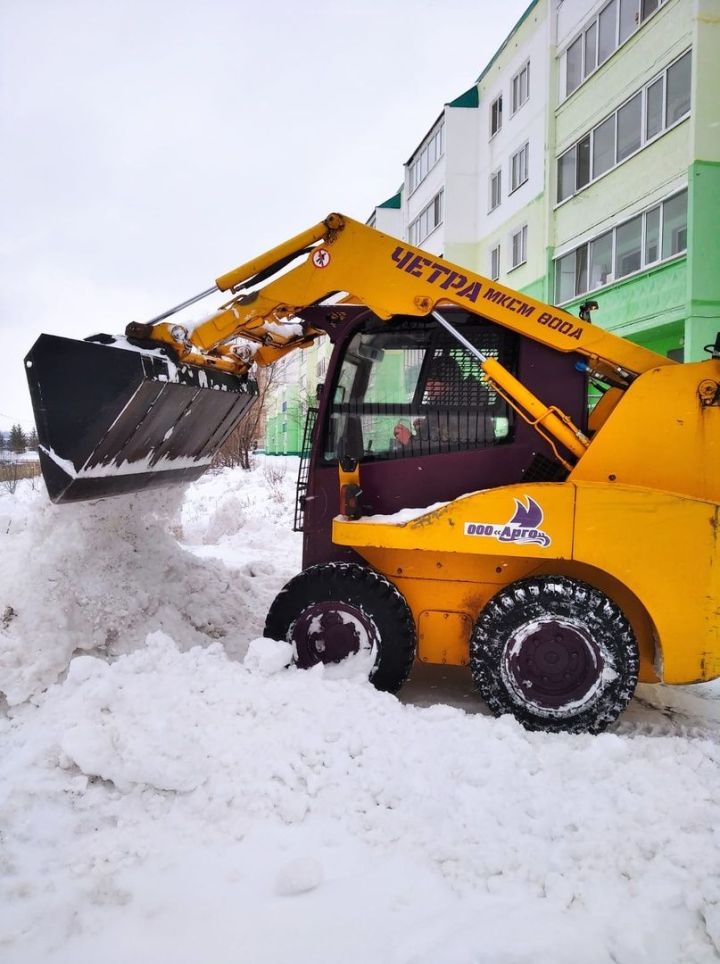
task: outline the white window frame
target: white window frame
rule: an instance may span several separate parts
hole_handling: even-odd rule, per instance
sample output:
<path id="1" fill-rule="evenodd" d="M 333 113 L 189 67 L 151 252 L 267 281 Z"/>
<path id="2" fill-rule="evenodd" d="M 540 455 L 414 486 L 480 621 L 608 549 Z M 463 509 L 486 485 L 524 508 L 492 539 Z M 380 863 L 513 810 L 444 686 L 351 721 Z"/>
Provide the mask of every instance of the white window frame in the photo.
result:
<path id="1" fill-rule="evenodd" d="M 511 155 L 509 165 L 509 194 L 513 193 L 529 180 L 529 141 L 526 141 L 520 148 Z"/>
<path id="2" fill-rule="evenodd" d="M 511 117 L 515 115 L 520 108 L 528 101 L 530 94 L 530 60 L 528 59 L 516 73 L 512 78 L 510 86 L 511 92 Z M 523 98 L 523 78 L 525 85 Z"/>
<path id="3" fill-rule="evenodd" d="M 502 107 L 503 95 L 501 92 L 493 101 L 490 106 L 490 138 L 494 137 L 498 132 L 502 130 Z M 497 122 L 495 126 L 493 125 Z"/>
<path id="4" fill-rule="evenodd" d="M 663 255 L 662 249 L 665 225 L 665 205 L 687 192 L 689 188 L 685 187 L 661 199 L 613 226 L 604 230 L 581 245 L 564 252 L 553 260 L 553 282 L 558 305 L 567 304 L 587 294 L 601 289 L 617 282 L 626 280 L 680 258 L 687 256 L 687 234 L 685 248 L 674 253 Z M 560 301 L 558 295 L 557 275 L 559 262 L 583 248 L 587 249 L 586 266 L 588 283 L 584 291 Z M 621 276 L 616 275 L 617 245 L 617 231 L 638 217 L 642 218 L 641 224 L 640 247 L 641 263 L 640 268 Z M 608 233 L 612 233 L 611 262 L 611 270 L 603 283 L 590 287 L 589 267 L 590 263 L 589 253 L 591 244 Z M 646 261 L 647 217 L 659 207 L 660 209 L 658 224 L 658 240 L 659 252 L 658 257 L 651 261 Z M 687 218 L 685 229 L 687 233 Z"/>
<path id="5" fill-rule="evenodd" d="M 418 247 L 443 223 L 444 215 L 444 189 L 441 189 L 421 211 L 417 217 L 408 225 L 408 240 L 411 245 Z"/>
<path id="6" fill-rule="evenodd" d="M 500 275 L 501 255 L 501 246 L 499 242 L 490 251 L 489 274 L 490 280 L 497 281 Z"/>
<path id="7" fill-rule="evenodd" d="M 444 155 L 444 117 L 439 122 L 434 128 L 408 164 L 408 186 L 410 195 L 419 187 Z"/>
<path id="8" fill-rule="evenodd" d="M 490 174 L 489 195 L 489 213 L 495 210 L 500 206 L 502 199 L 502 169 L 501 167 Z"/>
<path id="9" fill-rule="evenodd" d="M 528 226 L 525 224 L 519 228 L 512 232 L 510 236 L 510 270 L 514 270 L 527 262 L 527 242 Z M 518 237 L 520 238 L 519 251 L 519 260 L 515 261 L 516 246 L 515 242 Z"/>
<path id="10" fill-rule="evenodd" d="M 584 84 L 587 79 L 602 66 L 610 60 L 617 50 L 630 40 L 633 35 L 665 4 L 666 0 L 658 0 L 654 9 L 643 18 L 642 13 L 645 0 L 637 0 L 635 28 L 621 43 L 619 38 L 620 24 L 620 0 L 617 0 L 615 19 L 614 46 L 605 59 L 599 63 L 599 40 L 600 28 L 599 23 L 600 15 L 605 11 L 613 0 L 608 0 L 599 11 L 584 24 L 580 31 L 574 34 L 560 55 L 561 65 L 561 75 L 564 81 L 563 101 L 569 97 Z M 580 82 L 572 90 L 568 90 L 568 52 L 578 40 L 581 40 Z M 594 58 L 592 67 L 588 70 L 586 55 L 586 36 L 595 27 Z"/>
<path id="11" fill-rule="evenodd" d="M 668 72 L 686 56 L 691 57 L 691 74 L 690 91 L 692 91 L 692 47 L 678 56 L 662 70 L 629 96 L 610 114 L 605 117 L 556 158 L 557 189 L 559 195 L 560 181 L 560 160 L 573 151 L 577 151 L 578 145 L 590 136 L 590 154 L 591 162 L 590 179 L 578 188 L 576 179 L 575 189 L 565 197 L 556 199 L 555 206 L 565 203 L 580 193 L 592 184 L 635 156 L 641 151 L 678 125 L 686 121 L 691 115 L 692 103 L 690 98 L 687 112 L 666 127 Z M 641 95 L 640 127 L 640 146 L 618 162 L 617 157 L 618 147 L 617 136 L 619 112 L 639 94 Z M 602 125 L 614 117 L 615 140 L 614 145 L 614 159 L 611 166 L 595 177 L 592 165 L 595 133 Z M 647 103 L 648 91 L 659 79 L 663 80 L 662 116 L 660 129 L 648 139 L 647 135 Z M 577 179 L 577 162 L 575 167 Z"/>

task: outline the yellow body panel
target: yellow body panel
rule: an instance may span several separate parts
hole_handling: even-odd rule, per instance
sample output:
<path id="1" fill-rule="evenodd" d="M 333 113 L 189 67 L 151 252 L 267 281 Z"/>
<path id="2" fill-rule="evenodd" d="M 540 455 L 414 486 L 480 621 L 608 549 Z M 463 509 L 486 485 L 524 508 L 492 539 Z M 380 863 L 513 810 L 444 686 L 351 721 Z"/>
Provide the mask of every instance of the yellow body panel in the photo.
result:
<path id="1" fill-rule="evenodd" d="M 605 481 L 635 485 L 720 502 L 720 406 L 701 404 L 701 392 L 720 383 L 720 360 L 707 360 L 651 370 L 639 376 L 632 384 L 612 411 L 569 477 L 574 481 Z"/>
<path id="2" fill-rule="evenodd" d="M 549 548 L 553 558 L 571 558 L 575 486 L 564 484 L 533 483 L 478 491 L 461 497 L 428 513 L 403 522 L 376 521 L 371 517 L 351 523 L 341 519 L 333 520 L 333 539 L 335 543 L 356 547 L 375 546 L 413 551 L 428 550 L 444 554 L 460 553 L 469 557 L 490 555 L 511 558 L 547 558 Z M 513 538 L 513 530 L 521 527 L 510 524 L 519 507 L 528 508 L 531 500 L 541 507 L 542 515 L 538 526 L 530 527 L 527 535 L 518 534 Z M 382 541 L 378 541 L 381 530 Z"/>
<path id="3" fill-rule="evenodd" d="M 513 486 L 474 493 L 406 522 L 336 519 L 332 528 L 335 543 L 351 546 L 395 583 L 408 601 L 418 627 L 423 629 L 423 658 L 429 661 L 465 663 L 470 626 L 484 605 L 500 588 L 521 577 L 540 572 L 572 576 L 592 582 L 618 602 L 632 623 L 641 648 L 641 680 L 686 683 L 720 676 L 720 583 L 717 552 L 718 506 L 709 502 L 617 483 L 582 483 L 564 482 Z M 534 504 L 542 509 L 542 520 L 533 527 L 511 526 L 519 505 L 526 509 Z M 428 611 L 459 614 L 454 624 L 422 616 Z"/>
<path id="4" fill-rule="evenodd" d="M 657 633 L 660 661 L 659 676 L 666 683 L 688 683 L 716 678 L 720 673 L 720 573 L 718 569 L 718 506 L 713 503 L 646 489 L 609 484 L 578 484 L 577 490 L 573 557 L 612 575 L 634 593 L 647 610 Z"/>
<path id="5" fill-rule="evenodd" d="M 537 570 L 548 557 L 547 542 L 555 559 L 571 560 L 575 486 L 538 484 L 474 492 L 405 522 L 334 519 L 333 542 L 353 547 L 368 563 L 392 580 L 406 599 L 415 619 L 419 643 L 418 657 L 424 661 L 462 665 L 468 662 L 470 632 L 480 610 L 500 588 Z M 543 506 L 544 520 L 533 536 L 537 541 L 521 543 L 510 521 L 521 507 L 531 506 L 530 498 Z M 455 620 L 426 616 L 427 613 L 455 614 Z M 544 523 L 552 518 L 550 530 Z"/>
<path id="6" fill-rule="evenodd" d="M 472 628 L 472 619 L 465 612 L 426 610 L 420 612 L 418 620 L 417 645 L 417 658 L 424 662 L 457 665 L 464 665 L 468 660 L 468 642 Z"/>

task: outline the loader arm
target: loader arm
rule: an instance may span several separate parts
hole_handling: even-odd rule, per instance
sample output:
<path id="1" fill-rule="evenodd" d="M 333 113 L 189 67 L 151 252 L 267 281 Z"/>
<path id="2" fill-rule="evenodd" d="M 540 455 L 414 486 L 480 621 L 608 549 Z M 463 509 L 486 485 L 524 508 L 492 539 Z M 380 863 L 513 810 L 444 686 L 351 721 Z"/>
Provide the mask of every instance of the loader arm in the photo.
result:
<path id="1" fill-rule="evenodd" d="M 383 320 L 397 314 L 423 316 L 444 305 L 457 305 L 563 353 L 578 353 L 586 359 L 589 370 L 616 387 L 625 388 L 644 371 L 674 362 L 649 350 L 629 342 L 576 317 L 407 244 L 340 214 L 330 214 L 326 219 L 298 236 L 216 279 L 216 290 L 232 292 L 234 296 L 214 314 L 189 330 L 165 321 L 129 326 L 127 334 L 168 345 L 188 364 L 242 373 L 248 368 L 229 344 L 239 336 L 260 344 L 254 359 L 261 366 L 269 365 L 292 349 L 305 347 L 321 333 L 305 326 L 299 332 L 295 319 L 306 308 L 343 292 L 345 302 L 365 305 Z M 284 273 L 279 273 L 293 257 L 303 256 L 303 261 Z M 258 287 L 257 281 L 272 278 Z"/>
<path id="2" fill-rule="evenodd" d="M 252 363 L 265 368 L 294 350 L 305 348 L 323 334 L 302 319 L 304 310 L 332 299 L 340 315 L 344 304 L 365 306 L 383 321 L 395 316 L 433 317 L 441 324 L 443 306 L 458 306 L 562 353 L 581 356 L 588 372 L 611 386 L 608 405 L 599 406 L 593 429 L 600 426 L 622 392 L 644 371 L 675 363 L 555 308 L 521 294 L 339 214 L 330 214 L 324 221 L 218 278 L 213 287 L 145 323 L 129 323 L 124 338 L 100 335 L 82 342 L 42 334 L 25 360 L 39 440 L 42 471 L 53 502 L 83 500 L 198 478 L 252 404 L 256 387 L 248 375 Z M 568 471 L 584 455 L 590 441 L 562 411 L 544 404 L 494 358 L 479 357 L 480 367 L 500 395 L 545 438 Z M 193 325 L 177 324 L 172 315 L 216 291 L 229 292 L 230 299 L 208 317 Z"/>

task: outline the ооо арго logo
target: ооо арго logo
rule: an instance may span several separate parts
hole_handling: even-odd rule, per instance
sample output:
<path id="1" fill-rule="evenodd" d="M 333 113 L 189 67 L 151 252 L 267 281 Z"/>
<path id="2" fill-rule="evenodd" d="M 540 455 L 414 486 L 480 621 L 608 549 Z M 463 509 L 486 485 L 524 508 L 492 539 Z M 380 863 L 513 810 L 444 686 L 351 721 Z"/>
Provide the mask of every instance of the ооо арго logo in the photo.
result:
<path id="1" fill-rule="evenodd" d="M 537 502 L 525 495 L 526 506 L 522 501 L 515 499 L 516 509 L 511 519 L 506 524 L 500 524 L 485 522 L 465 522 L 464 532 L 466 536 L 493 538 L 502 543 L 511 543 L 519 545 L 536 544 L 544 548 L 551 544 L 551 538 L 541 527 L 544 517 L 543 510 Z"/>

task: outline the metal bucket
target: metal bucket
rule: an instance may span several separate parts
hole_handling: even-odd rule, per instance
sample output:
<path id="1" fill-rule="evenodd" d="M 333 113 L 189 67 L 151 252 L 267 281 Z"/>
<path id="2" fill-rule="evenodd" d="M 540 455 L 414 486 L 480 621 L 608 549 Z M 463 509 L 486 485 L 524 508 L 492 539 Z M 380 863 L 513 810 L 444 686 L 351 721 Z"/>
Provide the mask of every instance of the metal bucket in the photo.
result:
<path id="1" fill-rule="evenodd" d="M 176 365 L 160 352 L 135 349 L 123 342 L 84 341 L 42 334 L 24 359 L 37 429 L 41 467 L 50 498 L 57 503 L 102 498 L 158 486 L 195 480 L 209 467 L 213 457 L 251 405 L 257 392 L 254 381 L 229 374 Z"/>

